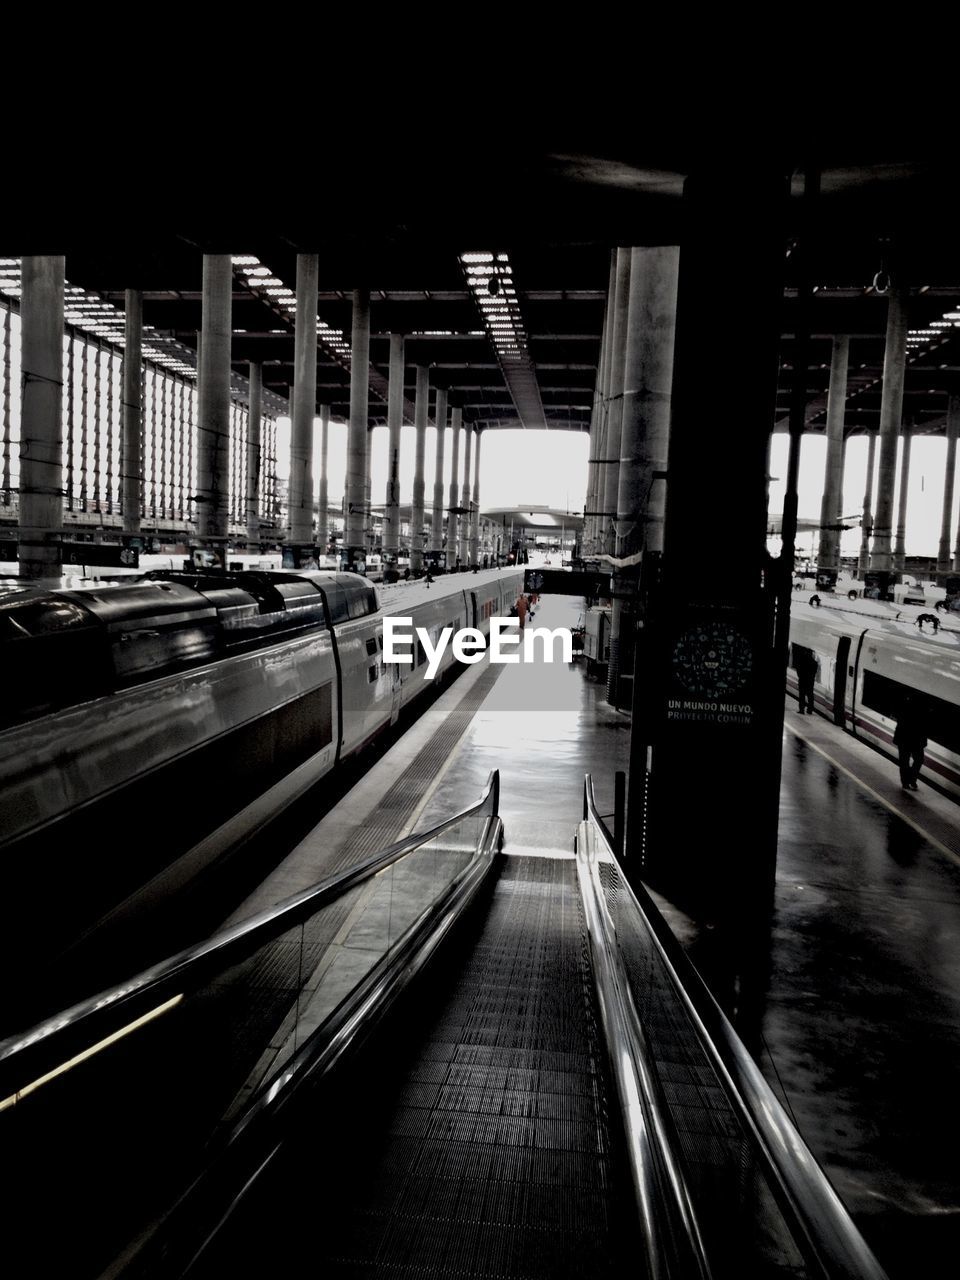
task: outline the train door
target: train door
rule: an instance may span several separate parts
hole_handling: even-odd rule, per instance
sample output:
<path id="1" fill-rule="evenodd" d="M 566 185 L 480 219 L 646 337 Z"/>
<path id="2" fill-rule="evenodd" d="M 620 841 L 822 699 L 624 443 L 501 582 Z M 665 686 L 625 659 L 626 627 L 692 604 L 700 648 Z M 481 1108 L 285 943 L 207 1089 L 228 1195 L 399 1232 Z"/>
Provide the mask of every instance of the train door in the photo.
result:
<path id="1" fill-rule="evenodd" d="M 837 650 L 834 678 L 833 705 L 833 718 L 835 723 L 841 727 L 845 727 L 845 699 L 850 657 L 850 637 L 840 637 Z"/>
<path id="2" fill-rule="evenodd" d="M 475 629 L 479 627 L 477 595 L 472 590 L 469 594 L 470 598 L 470 607 L 472 620 L 470 624 Z"/>
<path id="3" fill-rule="evenodd" d="M 402 674 L 404 667 L 400 664 L 395 662 L 390 664 L 381 664 L 381 669 L 390 681 L 390 695 L 391 701 L 390 722 L 391 726 L 397 722 L 402 705 Z M 382 660 L 383 640 L 382 625 L 377 628 L 377 638 Z"/>

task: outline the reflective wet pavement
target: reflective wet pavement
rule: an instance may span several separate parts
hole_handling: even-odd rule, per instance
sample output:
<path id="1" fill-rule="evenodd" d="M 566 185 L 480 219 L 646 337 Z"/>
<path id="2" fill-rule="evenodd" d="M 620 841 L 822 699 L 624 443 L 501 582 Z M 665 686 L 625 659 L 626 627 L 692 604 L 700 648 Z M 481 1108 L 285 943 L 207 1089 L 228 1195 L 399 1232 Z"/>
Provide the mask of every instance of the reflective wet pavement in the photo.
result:
<path id="1" fill-rule="evenodd" d="M 792 732 L 785 733 L 776 909 L 769 937 L 769 976 L 752 1012 L 745 1006 L 738 1027 L 776 1086 L 774 1066 L 799 1127 L 891 1274 L 913 1273 L 936 1244 L 960 1243 L 960 1179 L 957 1174 L 960 1113 L 955 1092 L 960 1082 L 960 867 Z M 879 766 L 896 776 L 896 766 L 878 757 Z M 764 984 L 761 953 L 754 982 Z M 913 803 L 909 814 L 922 821 L 921 807 Z"/>
<path id="2" fill-rule="evenodd" d="M 774 914 L 728 937 L 720 926 L 702 930 L 666 904 L 669 918 L 892 1277 L 942 1273 L 928 1261 L 938 1247 L 960 1248 L 960 1194 L 957 1173 L 960 1120 L 953 1090 L 960 1084 L 960 862 L 950 856 L 960 850 L 959 807 L 924 788 L 915 796 L 900 792 L 896 766 L 820 718 L 800 717 L 788 699 L 781 800 L 780 850 Z M 570 854 L 582 803 L 583 773 L 594 773 L 602 812 L 612 810 L 614 770 L 626 768 L 630 719 L 606 706 L 603 687 L 587 678 L 579 662 L 504 666 L 465 733 L 435 777 L 413 824 L 421 830 L 478 798 L 490 769 L 501 770 L 501 807 L 508 853 Z M 426 716 L 340 807 L 352 825 L 365 819 L 364 787 L 374 789 L 376 770 L 401 771 L 411 752 L 426 742 L 482 667 L 463 675 L 437 705 L 436 722 Z M 533 621 L 534 626 L 575 626 L 582 604 L 570 598 L 544 597 Z M 325 822 L 323 844 L 336 846 L 336 810 Z M 703 832 L 721 848 L 736 848 L 722 833 Z M 696 774 L 691 769 L 691 799 L 696 798 Z"/>
<path id="3" fill-rule="evenodd" d="M 609 707 L 604 700 L 606 687 L 587 677 L 580 659 L 571 663 L 539 661 L 540 644 L 535 661 L 506 665 L 459 746 L 456 767 L 449 770 L 423 815 L 428 823 L 478 795 L 490 770 L 501 769 L 501 815 L 505 827 L 508 851 L 523 853 L 553 849 L 572 853 L 575 825 L 581 820 L 584 772 L 594 772 L 602 812 L 613 811 L 614 771 L 627 768 L 630 717 Z M 573 597 L 542 597 L 527 628 L 576 627 L 583 603 Z"/>
<path id="4" fill-rule="evenodd" d="M 791 701 L 787 721 L 867 779 L 868 790 L 791 731 L 785 732 L 777 888 L 774 914 L 730 939 L 717 927 L 704 932 L 673 911 L 669 915 L 813 1151 L 893 1277 L 914 1274 L 937 1246 L 960 1245 L 960 1113 L 953 1090 L 960 1087 L 960 868 L 944 846 L 958 841 L 952 803 L 929 794 L 900 798 L 896 765 L 857 745 L 827 722 L 798 716 Z M 424 814 L 428 821 L 476 795 L 489 769 L 500 768 L 507 851 L 571 850 L 586 769 L 597 779 L 602 809 L 612 809 L 613 772 L 626 767 L 630 721 L 605 705 L 603 687 L 587 679 L 579 664 L 538 664 L 504 668 Z M 543 598 L 533 625 L 575 625 L 580 605 L 574 600 Z M 927 825 L 935 838 L 932 844 L 915 827 Z M 884 797 L 915 825 L 892 813 Z"/>

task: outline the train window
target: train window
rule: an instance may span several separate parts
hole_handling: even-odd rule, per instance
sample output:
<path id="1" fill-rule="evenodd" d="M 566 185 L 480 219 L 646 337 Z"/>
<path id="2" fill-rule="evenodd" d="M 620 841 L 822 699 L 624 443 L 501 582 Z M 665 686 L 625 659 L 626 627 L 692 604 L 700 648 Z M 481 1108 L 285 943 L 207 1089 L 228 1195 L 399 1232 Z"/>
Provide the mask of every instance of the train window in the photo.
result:
<path id="1" fill-rule="evenodd" d="M 52 633 L 61 633 L 67 630 L 91 625 L 91 619 L 88 613 L 77 604 L 55 597 L 37 600 L 29 597 L 24 603 L 16 598 L 0 607 L 0 640 L 12 640 Z"/>
<path id="2" fill-rule="evenodd" d="M 351 619 L 365 617 L 377 612 L 379 604 L 375 589 L 358 582 L 350 584 L 346 587 Z"/>
<path id="3" fill-rule="evenodd" d="M 417 666 L 423 665 L 426 661 L 426 654 L 422 642 L 417 639 L 416 646 L 416 650 L 417 654 L 416 661 Z"/>
<path id="4" fill-rule="evenodd" d="M 113 682 L 106 631 L 79 604 L 50 595 L 45 598 L 14 599 L 0 606 L 0 659 L 7 674 L 0 710 L 0 727 L 36 717 L 57 709 L 91 700 L 110 691 Z"/>
<path id="5" fill-rule="evenodd" d="M 908 693 L 915 699 L 929 740 L 944 747 L 953 754 L 960 754 L 960 709 L 944 699 L 913 689 L 872 672 L 864 672 L 863 704 L 888 719 L 895 720 L 899 718 L 904 696 Z"/>
<path id="6" fill-rule="evenodd" d="M 374 637 L 369 637 L 366 642 L 366 650 L 369 656 L 377 653 L 377 639 Z"/>
<path id="7" fill-rule="evenodd" d="M 217 636 L 214 623 L 202 618 L 195 621 L 186 619 L 181 625 L 156 627 L 148 624 L 127 627 L 113 636 L 112 655 L 115 674 L 120 683 L 127 684 L 149 680 L 172 671 L 217 657 Z"/>
<path id="8" fill-rule="evenodd" d="M 896 720 L 899 715 L 903 697 L 907 690 L 904 686 L 874 672 L 864 671 L 864 677 L 862 701 L 863 705 L 890 719 Z"/>
<path id="9" fill-rule="evenodd" d="M 341 624 L 349 619 L 350 613 L 346 592 L 340 584 L 332 582 L 324 585 L 324 592 L 326 599 L 328 611 L 331 622 L 335 625 Z"/>
<path id="10" fill-rule="evenodd" d="M 930 740 L 944 747 L 953 754 L 960 755 L 960 708 L 940 698 L 929 695 L 921 695 L 921 702 L 927 718 L 927 733 Z"/>
<path id="11" fill-rule="evenodd" d="M 379 668 L 377 664 L 375 664 L 368 669 L 368 682 L 372 683 L 377 680 L 379 672 Z"/>

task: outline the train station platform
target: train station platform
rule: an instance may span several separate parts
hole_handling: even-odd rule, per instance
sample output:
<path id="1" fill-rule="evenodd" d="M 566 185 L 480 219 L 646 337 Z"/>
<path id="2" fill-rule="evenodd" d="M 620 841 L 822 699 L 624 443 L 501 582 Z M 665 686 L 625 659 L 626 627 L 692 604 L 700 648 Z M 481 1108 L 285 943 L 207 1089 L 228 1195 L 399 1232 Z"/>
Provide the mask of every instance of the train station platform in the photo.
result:
<path id="1" fill-rule="evenodd" d="M 820 716 L 800 715 L 788 697 L 784 743 L 776 906 L 768 936 L 759 943 L 753 982 L 741 986 L 737 1027 L 788 1105 L 800 1129 L 865 1234 L 894 1276 L 911 1274 L 922 1257 L 955 1252 L 960 1245 L 960 1179 L 957 1174 L 960 1120 L 952 1099 L 960 1073 L 960 816 L 956 803 L 922 783 L 919 793 L 902 791 L 897 765 Z"/>
<path id="2" fill-rule="evenodd" d="M 491 666 L 485 661 L 464 671 L 223 924 L 228 931 L 416 832 L 440 831 L 453 812 L 468 812 L 497 769 L 504 862 L 473 944 L 442 969 L 431 1002 L 418 1002 L 400 1038 L 380 1043 L 319 1129 L 311 1126 L 223 1253 L 234 1273 L 241 1258 L 266 1268 L 278 1250 L 298 1265 L 324 1260 L 336 1274 L 372 1274 L 387 1255 L 397 1274 L 597 1274 L 634 1248 L 631 1209 L 621 1199 L 629 1177 L 614 1115 L 614 1089 L 596 1040 L 597 1007 L 587 993 L 587 939 L 575 883 L 574 838 L 583 815 L 583 774 L 596 778 L 600 814 L 613 809 L 613 774 L 626 763 L 629 717 L 611 709 L 577 661 Z M 787 703 L 777 892 L 773 915 L 735 938 L 691 920 L 659 897 L 657 902 L 893 1280 L 911 1273 L 933 1247 L 956 1244 L 955 1113 L 948 1104 L 960 1057 L 957 969 L 960 872 L 950 828 L 951 802 L 930 792 L 900 793 L 896 766 Z M 338 904 L 315 935 L 305 923 L 273 943 L 247 967 L 241 988 L 217 978 L 170 1042 L 160 1039 L 169 1002 L 148 1046 L 148 1079 L 135 1096 L 152 1099 L 149 1125 L 130 1124 L 112 1176 L 153 1139 L 170 1143 L 204 1107 L 239 1117 L 272 1073 L 298 1061 L 310 1032 L 334 1014 L 349 987 L 384 961 L 386 943 L 414 917 L 420 889 L 443 863 L 460 866 L 464 847 L 438 834 L 406 879 L 392 869 Z M 60 1128 L 71 1131 L 74 1158 L 99 1132 L 101 1113 L 116 1102 L 117 1076 L 86 1086 L 81 1118 L 51 1089 L 56 1144 L 37 1144 L 23 1114 L 24 1182 L 46 1186 L 52 1155 L 64 1155 Z M 254 1222 L 308 1221 L 318 1203 L 332 1211 L 339 1230 L 324 1234 L 322 1254 L 309 1226 L 268 1246 L 248 1236 Z M 667 1084 L 671 1103 L 699 1118 L 711 1089 L 683 1075 Z M 576 625 L 580 603 L 556 596 L 540 601 L 533 626 Z M 721 1159 L 696 1119 L 686 1139 L 699 1158 Z M 762 1275 L 805 1275 L 785 1254 Z M 57 1163 L 57 1179 L 77 1198 L 74 1164 Z M 723 839 L 692 824 L 688 839 Z M 306 1154 L 314 1161 L 307 1179 L 296 1171 Z M 278 1023 L 272 1011 L 278 997 L 289 1014 Z M 187 1107 L 174 1098 L 172 1063 Z M 119 1059 L 120 1079 L 132 1079 L 130 1061 Z M 224 1039 L 224 1008 L 237 1029 Z M 736 1143 L 721 1158 L 737 1162 Z M 81 1222 L 82 1195 L 71 1212 Z"/>
<path id="3" fill-rule="evenodd" d="M 946 1101 L 960 1072 L 960 816 L 955 802 L 927 786 L 917 793 L 902 792 L 896 764 L 819 716 L 800 715 L 792 698 L 787 698 L 775 913 L 749 937 L 725 938 L 722 929 L 701 927 L 657 894 L 653 895 L 858 1223 L 887 1261 L 892 1274 L 906 1273 L 916 1252 L 944 1239 L 960 1244 L 960 1194 L 954 1159 L 960 1127 Z M 490 769 L 499 768 L 507 856 L 570 858 L 582 804 L 582 778 L 589 771 L 597 782 L 601 810 L 612 813 L 614 770 L 626 767 L 630 717 L 606 704 L 604 686 L 587 678 L 580 663 L 490 667 L 484 663 L 466 671 L 234 916 L 235 920 L 310 883 L 392 829 L 395 837 L 430 825 L 480 792 Z M 542 597 L 533 626 L 576 625 L 580 605 L 573 599 Z M 693 825 L 686 838 L 713 838 Z M 696 778 L 691 776 L 691 806 L 695 810 Z"/>
<path id="4" fill-rule="evenodd" d="M 229 919 L 231 924 L 283 899 L 361 856 L 432 822 L 472 800 L 481 791 L 492 768 L 501 770 L 500 812 L 504 822 L 507 853 L 572 853 L 573 834 L 581 815 L 584 771 L 594 771 L 601 805 L 613 812 L 613 772 L 624 767 L 630 718 L 610 708 L 604 699 L 605 686 L 584 677 L 580 661 L 492 665 L 485 661 L 467 668 L 368 773 L 351 789 Z M 543 597 L 529 625 L 550 628 L 576 625 L 582 604 L 573 598 Z"/>

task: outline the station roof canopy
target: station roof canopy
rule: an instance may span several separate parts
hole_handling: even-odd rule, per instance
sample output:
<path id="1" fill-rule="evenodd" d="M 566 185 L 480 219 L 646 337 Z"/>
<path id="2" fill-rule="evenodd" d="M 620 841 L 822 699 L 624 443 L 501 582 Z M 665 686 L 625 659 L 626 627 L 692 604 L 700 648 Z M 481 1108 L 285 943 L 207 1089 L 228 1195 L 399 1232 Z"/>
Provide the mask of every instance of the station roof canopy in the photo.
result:
<path id="1" fill-rule="evenodd" d="M 509 529 L 511 525 L 516 529 L 546 533 L 555 532 L 559 534 L 565 530 L 570 534 L 582 529 L 584 521 L 582 514 L 573 514 L 569 512 L 545 507 L 527 507 L 520 508 L 510 507 L 506 508 L 484 509 L 481 513 L 483 517 L 501 524 Z"/>
<path id="2" fill-rule="evenodd" d="M 469 147 L 446 135 L 427 150 L 328 139 L 312 165 L 290 166 L 279 186 L 253 180 L 243 164 L 163 175 L 162 153 L 149 194 L 140 178 L 117 173 L 114 156 L 78 159 L 75 182 L 103 195 L 84 204 L 51 205 L 44 195 L 18 197 L 0 237 L 0 293 L 7 265 L 25 253 L 65 252 L 68 283 L 121 310 L 126 287 L 144 290 L 144 321 L 192 360 L 201 323 L 201 253 L 234 255 L 233 362 L 239 376 L 256 360 L 278 411 L 293 380 L 293 299 L 298 251 L 320 255 L 318 398 L 338 420 L 348 417 L 351 296 L 357 286 L 371 289 L 371 425 L 385 422 L 389 334 L 406 334 L 406 417 L 411 418 L 416 364 L 429 365 L 432 385 L 446 387 L 466 422 L 485 428 L 589 430 L 612 246 L 679 243 L 681 236 L 681 195 L 685 176 L 705 163 L 704 154 L 625 124 L 551 138 L 471 136 Z M 960 377 L 960 254 L 953 224 L 960 193 L 960 175 L 949 151 L 934 159 L 888 145 L 838 147 L 813 157 L 821 178 L 813 256 L 812 336 L 805 373 L 808 430 L 823 429 L 833 336 L 851 336 L 847 431 L 873 430 L 878 422 L 887 306 L 881 272 L 893 245 L 911 288 L 910 351 L 903 415 L 919 431 L 942 431 L 949 394 Z M 790 237 L 800 225 L 803 164 L 786 148 L 741 156 L 721 151 L 735 201 L 739 163 L 751 163 L 794 174 L 788 217 L 778 420 L 785 425 L 793 373 L 798 283 Z M 717 296 L 717 339 L 729 352 L 727 385 L 704 389 L 704 413 L 736 410 L 739 351 L 753 335 L 728 333 L 723 326 L 723 293 L 737 287 L 737 267 L 717 244 L 717 277 L 703 284 Z"/>

